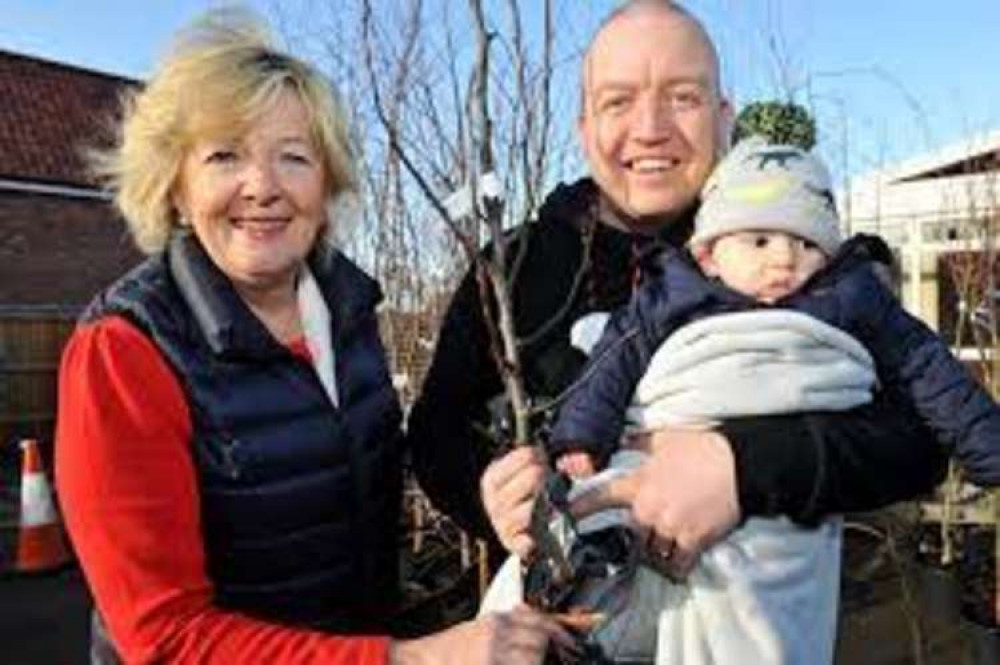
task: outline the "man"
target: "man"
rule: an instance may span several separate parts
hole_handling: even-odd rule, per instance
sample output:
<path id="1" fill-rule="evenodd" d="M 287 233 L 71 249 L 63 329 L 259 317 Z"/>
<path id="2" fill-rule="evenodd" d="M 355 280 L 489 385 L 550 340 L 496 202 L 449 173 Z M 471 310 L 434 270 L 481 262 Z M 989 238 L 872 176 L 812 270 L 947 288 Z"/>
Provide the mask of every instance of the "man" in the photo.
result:
<path id="1" fill-rule="evenodd" d="M 613 311 L 627 301 L 644 253 L 658 242 L 681 244 L 688 238 L 700 188 L 725 147 L 732 111 L 720 88 L 718 56 L 701 23 L 679 6 L 664 0 L 632 0 L 609 16 L 596 34 L 585 56 L 579 136 L 593 177 L 555 190 L 540 209 L 537 223 L 520 230 L 519 241 L 529 243 L 513 292 L 527 386 L 531 395 L 556 396 L 570 385 L 585 356 L 571 345 L 571 333 L 585 329 L 592 313 Z M 751 515 L 784 514 L 806 525 L 831 512 L 874 508 L 933 487 L 945 459 L 931 436 L 887 397 L 878 403 L 832 417 L 817 413 L 736 419 L 711 432 L 663 430 L 646 440 L 652 458 L 636 473 L 574 507 L 583 513 L 609 505 L 630 505 L 637 521 L 652 531 L 670 568 L 683 575 L 703 550 Z M 457 292 L 446 317 L 422 395 L 412 413 L 409 432 L 418 477 L 433 501 L 473 534 L 489 538 L 491 522 L 504 546 L 524 556 L 534 547 L 526 531 L 532 499 L 542 481 L 544 466 L 537 450 L 515 449 L 492 464 L 481 431 L 488 418 L 488 402 L 503 390 L 490 356 L 475 277 L 468 275 Z M 476 483 L 482 475 L 482 503 L 476 500 Z"/>

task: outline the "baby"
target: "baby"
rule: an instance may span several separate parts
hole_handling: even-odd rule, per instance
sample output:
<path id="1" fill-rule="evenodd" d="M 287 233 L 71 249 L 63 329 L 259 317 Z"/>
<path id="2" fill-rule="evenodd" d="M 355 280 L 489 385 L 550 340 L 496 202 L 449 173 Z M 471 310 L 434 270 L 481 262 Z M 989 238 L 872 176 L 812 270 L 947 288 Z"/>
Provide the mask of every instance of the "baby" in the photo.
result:
<path id="1" fill-rule="evenodd" d="M 691 252 L 702 274 L 759 303 L 772 305 L 777 301 L 798 291 L 824 266 L 840 245 L 838 225 L 825 171 L 819 162 L 797 149 L 782 147 L 766 148 L 764 142 L 750 141 L 742 144 L 719 169 L 706 188 L 696 233 L 691 244 Z M 564 425 L 558 426 L 553 437 L 557 468 L 575 478 L 587 477 L 595 471 L 595 456 L 584 450 L 572 450 L 588 438 L 585 433 L 575 442 L 565 432 L 567 416 L 562 416 Z M 795 181 L 773 177 L 767 162 L 773 159 L 787 169 L 789 160 L 799 160 Z M 753 204 L 764 205 L 768 198 L 781 204 L 771 207 L 764 216 L 754 216 L 744 206 Z M 730 172 L 757 159 L 759 175 L 753 169 L 734 175 Z M 601 417 L 602 408 L 584 404 L 593 420 Z M 655 307 L 650 307 L 654 317 L 660 317 L 658 329 L 667 324 Z M 562 413 L 571 412 L 580 397 L 563 408 Z M 708 311 L 694 310 L 693 315 L 704 316 Z M 606 337 L 600 355 L 612 340 Z M 597 449 L 599 455 L 606 456 L 607 450 Z M 628 384 L 634 388 L 639 376 Z M 590 437 L 592 445 L 600 437 Z M 795 210 L 796 206 L 813 210 Z M 590 381 L 601 381 L 599 375 Z"/>
<path id="2" fill-rule="evenodd" d="M 721 163 L 704 188 L 689 253 L 666 247 L 653 263 L 629 305 L 611 318 L 579 382 L 564 404 L 547 447 L 558 468 L 590 488 L 637 459 L 620 451 L 623 435 L 671 426 L 718 427 L 724 434 L 728 421 L 741 416 L 848 409 L 889 394 L 909 402 L 964 464 L 974 482 L 993 486 L 1000 478 L 1000 409 L 930 329 L 903 310 L 876 272 L 892 260 L 888 248 L 877 237 L 859 236 L 842 243 L 829 176 L 820 160 L 793 146 L 769 146 L 757 138 L 737 145 Z M 840 521 L 834 518 L 808 530 L 783 519 L 753 518 L 705 553 L 684 583 L 673 583 L 641 566 L 632 584 L 637 595 L 629 607 L 593 633 L 608 659 L 698 665 L 737 663 L 819 663 L 832 662 L 840 565 Z M 580 522 L 576 536 L 606 528 L 608 519 Z M 588 478 L 607 463 L 610 470 Z M 655 624 L 655 639 L 644 634 Z"/>

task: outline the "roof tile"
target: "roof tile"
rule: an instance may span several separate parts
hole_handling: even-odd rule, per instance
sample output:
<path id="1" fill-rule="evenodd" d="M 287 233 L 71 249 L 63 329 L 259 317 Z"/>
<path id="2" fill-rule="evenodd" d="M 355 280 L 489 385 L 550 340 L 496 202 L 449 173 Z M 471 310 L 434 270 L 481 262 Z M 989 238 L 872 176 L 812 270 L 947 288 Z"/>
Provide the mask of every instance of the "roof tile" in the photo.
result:
<path id="1" fill-rule="evenodd" d="M 99 145 L 103 136 L 106 140 L 110 120 L 118 108 L 118 96 L 128 86 L 137 85 L 138 81 L 0 50 L 0 99 L 2 103 L 0 114 L 0 178 L 23 180 L 63 185 L 93 186 L 81 157 L 85 147 Z"/>

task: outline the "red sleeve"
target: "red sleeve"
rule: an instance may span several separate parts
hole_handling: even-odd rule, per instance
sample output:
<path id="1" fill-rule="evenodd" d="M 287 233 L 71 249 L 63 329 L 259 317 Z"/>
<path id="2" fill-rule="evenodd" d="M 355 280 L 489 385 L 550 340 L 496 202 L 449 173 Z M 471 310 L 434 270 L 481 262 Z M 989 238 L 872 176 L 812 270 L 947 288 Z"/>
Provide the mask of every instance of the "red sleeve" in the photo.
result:
<path id="1" fill-rule="evenodd" d="M 387 662 L 387 637 L 340 637 L 274 625 L 215 608 L 211 581 L 207 577 L 200 527 L 199 497 L 194 464 L 188 449 L 192 428 L 186 402 L 176 377 L 151 341 L 124 319 L 113 318 L 78 328 L 67 345 L 60 368 L 58 425 L 56 439 L 56 478 L 66 523 L 97 605 L 125 663 L 237 663 L 246 662 L 381 665 Z"/>

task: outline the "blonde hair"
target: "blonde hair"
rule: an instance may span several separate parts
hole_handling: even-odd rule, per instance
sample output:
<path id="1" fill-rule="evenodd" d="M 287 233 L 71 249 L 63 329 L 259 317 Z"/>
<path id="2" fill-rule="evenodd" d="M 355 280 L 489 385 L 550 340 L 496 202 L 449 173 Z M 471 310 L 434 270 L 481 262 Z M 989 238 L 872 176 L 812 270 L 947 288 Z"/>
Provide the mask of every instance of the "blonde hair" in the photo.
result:
<path id="1" fill-rule="evenodd" d="M 355 153 L 348 127 L 333 89 L 313 67 L 276 49 L 264 23 L 255 14 L 243 8 L 213 9 L 182 30 L 143 90 L 126 93 L 115 147 L 91 154 L 94 169 L 113 195 L 138 248 L 147 254 L 163 250 L 179 217 L 170 198 L 186 152 L 198 138 L 239 136 L 287 90 L 293 90 L 305 107 L 313 138 L 322 157 L 330 208 L 343 192 L 356 190 Z"/>

